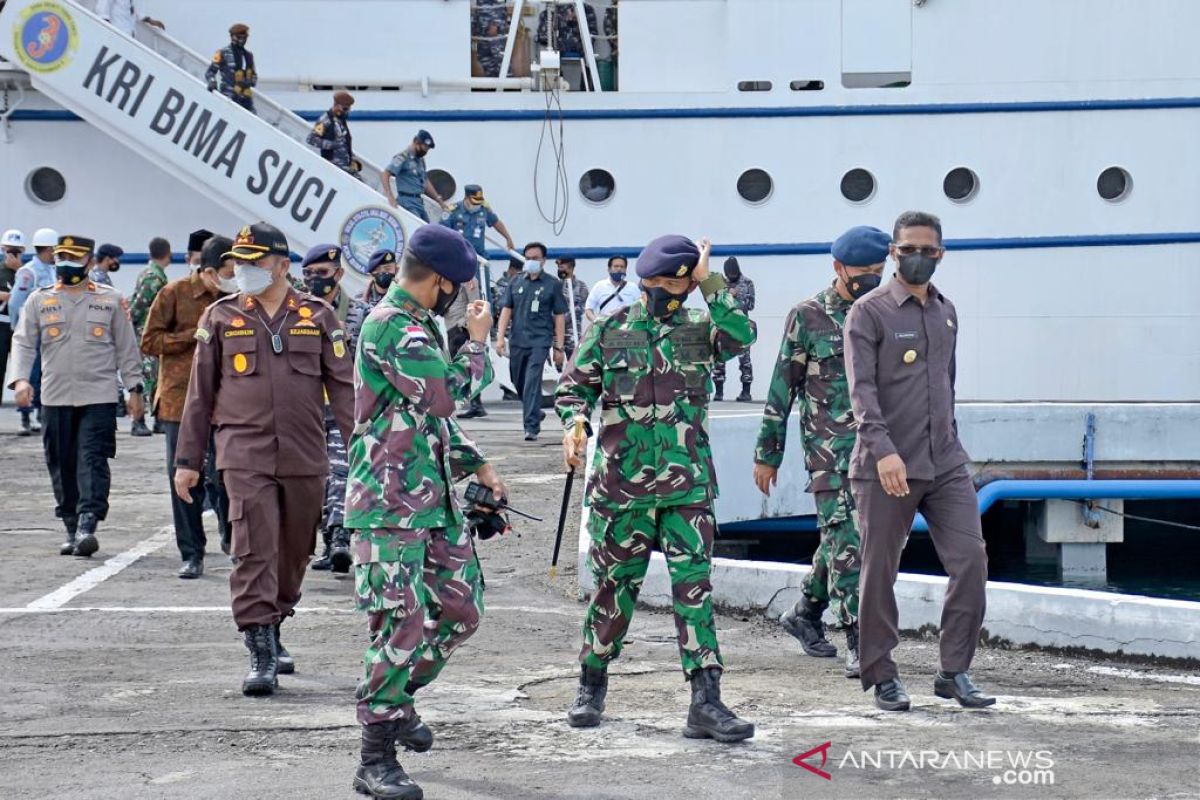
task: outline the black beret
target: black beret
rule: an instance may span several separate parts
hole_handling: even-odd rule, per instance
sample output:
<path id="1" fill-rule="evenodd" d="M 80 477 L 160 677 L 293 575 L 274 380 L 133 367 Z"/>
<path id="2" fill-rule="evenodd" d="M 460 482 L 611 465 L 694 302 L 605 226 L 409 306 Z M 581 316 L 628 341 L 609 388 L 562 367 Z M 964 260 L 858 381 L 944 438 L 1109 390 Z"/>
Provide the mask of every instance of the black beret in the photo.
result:
<path id="1" fill-rule="evenodd" d="M 637 259 L 636 273 L 640 278 L 663 277 L 684 277 L 690 274 L 699 261 L 700 251 L 696 244 L 689 239 L 679 235 L 665 235 L 655 239 L 647 245 Z"/>
<path id="2" fill-rule="evenodd" d="M 457 231 L 439 224 L 427 224 L 418 228 L 411 237 L 406 249 L 421 262 L 448 280 L 456 284 L 463 284 L 473 279 L 477 272 L 477 254 L 471 244 Z"/>
<path id="3" fill-rule="evenodd" d="M 124 254 L 123 249 L 116 245 L 108 243 L 104 243 L 98 248 L 96 254 L 98 259 L 110 257 L 119 260 Z"/>

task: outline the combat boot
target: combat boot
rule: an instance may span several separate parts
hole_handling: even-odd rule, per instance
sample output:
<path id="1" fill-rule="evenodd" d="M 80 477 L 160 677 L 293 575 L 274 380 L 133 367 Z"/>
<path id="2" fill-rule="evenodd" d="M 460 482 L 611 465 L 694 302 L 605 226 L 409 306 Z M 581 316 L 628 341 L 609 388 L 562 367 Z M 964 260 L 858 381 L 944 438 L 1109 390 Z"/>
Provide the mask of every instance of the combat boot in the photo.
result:
<path id="1" fill-rule="evenodd" d="M 277 674 L 293 674 L 295 671 L 295 663 L 293 658 L 281 641 L 280 634 L 281 622 L 277 622 L 273 627 L 276 652 L 277 668 Z"/>
<path id="2" fill-rule="evenodd" d="M 133 419 L 131 427 L 130 434 L 131 436 L 140 437 L 148 437 L 152 436 L 151 430 L 146 426 L 144 418 Z"/>
<path id="3" fill-rule="evenodd" d="M 312 563 L 311 569 L 321 571 L 328 571 L 330 567 L 331 541 L 331 535 L 329 529 L 323 529 L 322 534 L 324 548 L 322 556 Z"/>
<path id="4" fill-rule="evenodd" d="M 814 657 L 834 657 L 838 654 L 836 647 L 826 639 L 822 615 L 826 605 L 804 595 L 792 610 L 783 615 L 780 621 L 781 626 L 800 642 L 805 653 Z"/>
<path id="5" fill-rule="evenodd" d="M 723 401 L 723 382 L 715 381 L 714 384 L 714 390 L 713 401 Z"/>
<path id="6" fill-rule="evenodd" d="M 356 792 L 376 798 L 387 798 L 403 800 L 423 800 L 423 792 L 397 762 L 395 752 L 395 733 L 398 723 L 392 721 L 365 725 L 362 729 L 360 764 L 356 771 L 352 784 Z"/>
<path id="7" fill-rule="evenodd" d="M 582 666 L 577 696 L 573 705 L 568 712 L 568 722 L 571 727 L 594 727 L 600 725 L 607 690 L 608 678 L 606 670 Z"/>
<path id="8" fill-rule="evenodd" d="M 98 550 L 98 540 L 95 532 L 99 521 L 94 513 L 86 512 L 78 516 L 78 540 L 75 545 L 73 552 L 74 556 L 89 557 Z"/>
<path id="9" fill-rule="evenodd" d="M 165 435 L 165 430 L 161 421 L 155 416 L 154 421 L 152 428 L 152 434 Z"/>
<path id="10" fill-rule="evenodd" d="M 340 526 L 336 526 L 331 530 L 332 545 L 329 558 L 331 572 L 339 574 L 348 574 L 353 561 L 350 549 L 350 533 Z"/>
<path id="11" fill-rule="evenodd" d="M 250 669 L 242 683 L 243 695 L 272 695 L 278 685 L 277 676 L 277 654 L 273 629 L 266 625 L 253 625 L 244 630 L 244 644 L 250 652 Z"/>
<path id="12" fill-rule="evenodd" d="M 722 703 L 720 693 L 721 667 L 709 667 L 696 670 L 691 674 L 692 700 L 683 736 L 695 739 L 710 738 L 723 743 L 737 742 L 753 737 L 755 732 L 753 723 L 740 719 Z"/>
<path id="13" fill-rule="evenodd" d="M 743 383 L 741 393 L 736 398 L 736 402 L 753 402 L 750 391 L 751 384 L 747 383 Z"/>
<path id="14" fill-rule="evenodd" d="M 67 538 L 60 547 L 60 555 L 68 556 L 73 555 L 76 544 L 77 530 L 77 518 L 69 518 L 63 520 L 67 533 Z"/>
<path id="15" fill-rule="evenodd" d="M 848 627 L 846 632 L 847 640 L 847 647 L 845 673 L 845 678 L 860 678 L 859 651 L 859 636 L 858 623 L 854 622 Z"/>
<path id="16" fill-rule="evenodd" d="M 402 721 L 398 721 L 395 731 L 392 754 L 395 755 L 394 744 L 398 743 L 408 750 L 419 753 L 428 751 L 432 746 L 434 739 L 432 731 L 428 728 L 414 710 L 412 718 Z"/>

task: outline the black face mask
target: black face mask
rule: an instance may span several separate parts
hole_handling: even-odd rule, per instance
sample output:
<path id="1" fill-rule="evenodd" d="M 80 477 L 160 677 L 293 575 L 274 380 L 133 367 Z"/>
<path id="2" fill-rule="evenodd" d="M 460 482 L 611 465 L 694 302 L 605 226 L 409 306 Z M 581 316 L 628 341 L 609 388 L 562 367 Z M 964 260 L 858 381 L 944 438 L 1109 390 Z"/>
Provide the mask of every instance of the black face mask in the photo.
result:
<path id="1" fill-rule="evenodd" d="M 56 267 L 57 280 L 66 286 L 75 286 L 87 279 L 87 268 L 79 265 L 59 263 Z"/>
<path id="2" fill-rule="evenodd" d="M 374 277 L 374 283 L 381 289 L 386 290 L 392 283 L 395 277 L 395 274 L 390 272 L 384 272 Z"/>
<path id="3" fill-rule="evenodd" d="M 844 282 L 847 291 L 855 301 L 880 285 L 881 281 L 881 275 L 873 273 L 867 273 L 856 276 L 847 276 Z"/>
<path id="4" fill-rule="evenodd" d="M 438 296 L 435 305 L 431 311 L 435 314 L 444 317 L 457 298 L 460 290 L 459 286 L 455 285 L 453 290 L 449 292 L 442 290 L 439 283 L 438 292 Z"/>
<path id="5" fill-rule="evenodd" d="M 560 280 L 566 280 L 568 277 L 568 272 L 560 269 L 557 273 Z"/>
<path id="6" fill-rule="evenodd" d="M 108 272 L 114 272 L 119 271 L 120 267 L 120 263 L 113 263 L 109 268 Z"/>
<path id="7" fill-rule="evenodd" d="M 652 316 L 661 320 L 666 320 L 682 307 L 689 293 L 675 294 L 663 287 L 647 287 L 643 284 L 642 289 L 648 296 L 648 307 Z"/>
<path id="8" fill-rule="evenodd" d="M 939 260 L 919 253 L 912 254 L 898 256 L 898 271 L 905 281 L 911 285 L 922 285 L 928 283 L 935 271 Z"/>
<path id="9" fill-rule="evenodd" d="M 337 281 L 335 277 L 312 276 L 305 278 L 305 282 L 311 294 L 319 298 L 323 299 L 331 295 L 334 291 L 337 285 Z"/>

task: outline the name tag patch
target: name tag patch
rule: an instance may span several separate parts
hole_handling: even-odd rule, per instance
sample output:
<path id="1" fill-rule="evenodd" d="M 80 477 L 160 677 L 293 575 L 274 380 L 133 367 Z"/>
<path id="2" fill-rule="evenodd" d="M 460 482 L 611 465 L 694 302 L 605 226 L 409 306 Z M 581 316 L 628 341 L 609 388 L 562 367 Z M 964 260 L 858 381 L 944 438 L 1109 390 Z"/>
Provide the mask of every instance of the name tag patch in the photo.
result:
<path id="1" fill-rule="evenodd" d="M 894 334 L 894 338 L 901 341 L 912 340 L 916 340 L 918 337 L 918 331 L 896 331 Z"/>
<path id="2" fill-rule="evenodd" d="M 227 330 L 223 333 L 225 338 L 229 338 L 245 336 L 252 336 L 256 335 L 256 331 L 252 329 L 236 329 L 232 330 Z"/>
<path id="3" fill-rule="evenodd" d="M 319 337 L 321 333 L 320 329 L 315 327 L 298 327 L 289 329 L 289 334 L 295 336 L 315 336 Z"/>

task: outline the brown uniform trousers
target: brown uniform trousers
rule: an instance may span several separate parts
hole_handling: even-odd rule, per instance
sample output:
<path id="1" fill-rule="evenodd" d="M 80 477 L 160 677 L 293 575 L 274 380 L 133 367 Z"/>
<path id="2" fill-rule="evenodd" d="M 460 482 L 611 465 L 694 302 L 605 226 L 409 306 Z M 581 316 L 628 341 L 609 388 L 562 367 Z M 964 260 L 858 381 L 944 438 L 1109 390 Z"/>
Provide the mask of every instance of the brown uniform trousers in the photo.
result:
<path id="1" fill-rule="evenodd" d="M 900 498 L 887 495 L 879 481 L 851 479 L 851 487 L 856 505 L 861 536 L 861 560 L 859 617 L 860 635 L 860 675 L 864 689 L 898 676 L 897 666 L 890 653 L 899 642 L 898 612 L 894 590 L 901 555 L 917 510 L 926 517 L 936 552 L 949 577 L 941 619 L 940 654 L 941 670 L 948 672 L 966 671 L 972 663 L 984 617 L 986 601 L 987 557 L 982 535 L 975 488 L 965 465 L 930 480 L 908 480 L 910 494 Z"/>

